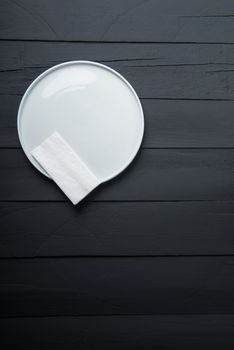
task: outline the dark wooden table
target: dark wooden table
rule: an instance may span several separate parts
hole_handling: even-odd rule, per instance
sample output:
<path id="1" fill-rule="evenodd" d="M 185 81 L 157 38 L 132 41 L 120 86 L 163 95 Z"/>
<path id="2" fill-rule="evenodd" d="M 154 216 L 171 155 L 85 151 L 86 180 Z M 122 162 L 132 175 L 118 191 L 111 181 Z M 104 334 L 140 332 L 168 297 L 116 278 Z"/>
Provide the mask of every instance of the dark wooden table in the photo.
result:
<path id="1" fill-rule="evenodd" d="M 221 349 L 234 349 L 234 0 L 100 0 L 1 0 L 0 5 L 0 204 L 0 347 L 40 349 Z M 135 88 L 141 99 L 144 110 L 146 127 L 144 140 L 139 154 L 131 166 L 119 177 L 97 190 L 78 206 L 74 208 L 57 187 L 33 168 L 22 151 L 17 136 L 16 122 L 18 106 L 25 89 L 42 71 L 60 62 L 81 59 L 93 60 L 109 65 L 125 76 Z"/>

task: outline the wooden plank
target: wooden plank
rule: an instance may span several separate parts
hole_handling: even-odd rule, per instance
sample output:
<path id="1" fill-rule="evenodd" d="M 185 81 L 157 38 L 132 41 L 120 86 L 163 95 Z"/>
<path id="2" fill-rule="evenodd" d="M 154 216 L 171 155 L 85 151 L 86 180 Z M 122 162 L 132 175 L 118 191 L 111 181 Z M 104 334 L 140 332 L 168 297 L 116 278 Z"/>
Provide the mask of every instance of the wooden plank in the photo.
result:
<path id="1" fill-rule="evenodd" d="M 233 277 L 234 269 L 234 256 L 230 257 L 156 257 L 106 258 L 61 258 L 7 259 L 2 261 L 0 265 L 1 282 L 0 287 L 0 303 L 1 317 L 36 316 L 76 316 L 80 315 L 131 314 L 234 314 L 234 281 Z"/>
<path id="2" fill-rule="evenodd" d="M 0 6 L 1 21 L 0 34 L 1 39 L 59 40 L 92 41 L 113 41 L 186 42 L 234 42 L 233 26 L 234 20 L 232 16 L 234 9 L 233 3 L 228 0 L 221 1 L 215 0 L 194 0 L 190 1 L 182 0 L 166 0 L 148 1 L 124 0 L 112 3 L 107 0 L 99 2 L 92 0 L 70 0 L 69 6 L 62 1 L 53 0 L 49 1 L 43 0 L 39 2 L 27 0 L 16 0 L 12 1 L 2 0 Z"/>
<path id="3" fill-rule="evenodd" d="M 135 88 L 140 98 L 161 99 L 205 99 L 234 100 L 234 45 L 171 45 L 129 44 L 125 45 L 105 44 L 89 44 L 85 49 L 85 44 L 68 43 L 55 43 L 48 49 L 49 43 L 8 43 L 2 42 L 1 46 L 4 53 L 1 58 L 0 87 L 0 95 L 18 94 L 22 95 L 30 83 L 41 73 L 46 69 L 59 62 L 67 60 L 84 58 L 106 63 L 124 75 Z"/>
<path id="4" fill-rule="evenodd" d="M 141 99 L 144 111 L 145 123 L 145 131 L 142 148 L 166 148 L 170 147 L 183 148 L 195 147 L 216 148 L 234 147 L 234 119 L 233 115 L 234 107 L 234 101 L 199 101 L 173 100 L 169 101 L 161 100 L 149 100 Z M 21 96 L 7 95 L 5 96 L 0 96 L 0 104 L 1 108 L 0 117 L 0 147 L 20 147 L 16 126 L 17 120 L 17 112 Z"/>
<path id="5" fill-rule="evenodd" d="M 234 202 L 194 202 L 152 203 L 116 203 L 87 203 L 78 208 L 72 207 L 70 203 L 0 203 L 0 225 L 1 229 L 0 242 L 0 257 L 79 256 L 144 256 L 191 255 L 234 254 L 234 238 L 233 234 L 234 218 Z"/>
<path id="6" fill-rule="evenodd" d="M 218 70 L 222 65 L 231 68 L 234 64 L 234 45 L 230 44 L 190 44 L 188 43 L 184 44 L 138 43 L 90 43 L 68 42 L 56 42 L 12 41 L 0 41 L 1 52 L 0 61 L 0 72 L 15 71 L 20 71 L 26 69 L 40 68 L 44 69 L 65 61 L 82 60 L 91 60 L 110 65 L 116 68 L 120 67 L 145 66 L 162 68 L 166 66 L 179 68 L 180 67 L 206 66 L 207 71 L 215 68 Z"/>
<path id="7" fill-rule="evenodd" d="M 97 201 L 109 201 L 116 200 L 123 201 L 158 200 L 234 200 L 234 194 L 233 178 L 234 166 L 234 149 L 194 149 L 190 150 L 170 149 L 146 149 L 140 151 L 133 163 L 118 177 L 96 189 L 86 200 Z M 40 200 L 47 201 L 62 201 L 67 200 L 65 196 L 55 184 L 36 170 L 30 163 L 25 156 L 22 150 L 14 149 L 0 149 L 0 168 L 1 172 L 0 193 L 1 200 L 13 201 L 15 200 L 36 201 Z"/>
<path id="8" fill-rule="evenodd" d="M 62 317 L 51 318 L 51 317 L 3 319 L 0 322 L 2 332 L 1 339 L 2 344 L 9 347 L 18 347 L 22 344 L 25 349 L 50 349 L 55 346 L 58 349 L 97 349 L 97 343 L 103 349 L 148 349 L 188 349 L 192 350 L 203 349 L 205 350 L 221 348 L 225 350 L 232 350 L 234 346 L 234 315 L 172 315 L 166 316 L 164 315 L 160 316 L 130 316 Z"/>

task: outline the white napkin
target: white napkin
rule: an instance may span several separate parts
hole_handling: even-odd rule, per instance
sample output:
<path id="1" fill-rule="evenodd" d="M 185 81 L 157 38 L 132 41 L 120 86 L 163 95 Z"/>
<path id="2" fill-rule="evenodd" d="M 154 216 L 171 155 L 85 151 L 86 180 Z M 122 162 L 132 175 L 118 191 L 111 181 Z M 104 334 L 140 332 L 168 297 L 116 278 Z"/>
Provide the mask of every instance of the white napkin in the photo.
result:
<path id="1" fill-rule="evenodd" d="M 46 139 L 31 152 L 32 155 L 56 183 L 72 202 L 73 204 L 77 204 L 80 201 L 97 186 L 101 183 L 100 182 L 88 167 L 74 151 L 71 147 L 62 137 L 58 132 L 55 132 Z"/>

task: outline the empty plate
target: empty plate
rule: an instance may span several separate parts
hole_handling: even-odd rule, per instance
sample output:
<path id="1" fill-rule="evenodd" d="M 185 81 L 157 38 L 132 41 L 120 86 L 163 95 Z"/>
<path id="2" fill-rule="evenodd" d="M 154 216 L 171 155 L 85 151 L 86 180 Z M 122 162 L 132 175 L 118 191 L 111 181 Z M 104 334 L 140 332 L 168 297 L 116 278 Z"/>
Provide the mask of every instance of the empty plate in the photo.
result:
<path id="1" fill-rule="evenodd" d="M 18 132 L 20 141 L 25 154 L 33 165 L 46 176 L 48 175 L 29 153 L 55 131 L 59 132 L 62 136 L 78 154 L 102 183 L 117 175 L 127 167 L 137 153 L 143 137 L 144 125 L 143 111 L 138 96 L 132 87 L 119 73 L 108 67 L 94 62 L 84 61 L 73 61 L 60 64 L 49 69 L 40 75 L 28 88 L 21 102 L 18 113 Z"/>

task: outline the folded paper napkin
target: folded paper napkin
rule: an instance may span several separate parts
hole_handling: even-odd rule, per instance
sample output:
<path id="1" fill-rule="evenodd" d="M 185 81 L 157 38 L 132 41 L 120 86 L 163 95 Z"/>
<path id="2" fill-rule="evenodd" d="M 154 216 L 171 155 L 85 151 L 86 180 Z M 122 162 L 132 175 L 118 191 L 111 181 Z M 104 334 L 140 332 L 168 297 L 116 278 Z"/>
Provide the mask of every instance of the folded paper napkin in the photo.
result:
<path id="1" fill-rule="evenodd" d="M 30 153 L 56 183 L 72 202 L 73 204 L 77 204 L 81 200 L 96 187 L 100 184 L 100 182 L 88 167 L 71 147 L 62 137 L 58 132 L 55 132 L 46 139 Z"/>

